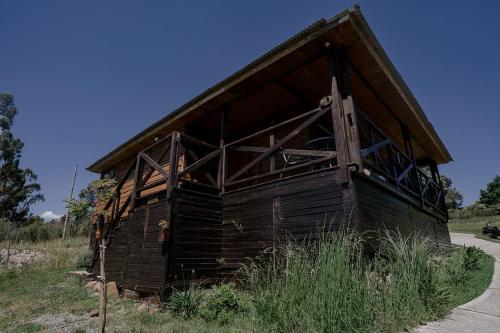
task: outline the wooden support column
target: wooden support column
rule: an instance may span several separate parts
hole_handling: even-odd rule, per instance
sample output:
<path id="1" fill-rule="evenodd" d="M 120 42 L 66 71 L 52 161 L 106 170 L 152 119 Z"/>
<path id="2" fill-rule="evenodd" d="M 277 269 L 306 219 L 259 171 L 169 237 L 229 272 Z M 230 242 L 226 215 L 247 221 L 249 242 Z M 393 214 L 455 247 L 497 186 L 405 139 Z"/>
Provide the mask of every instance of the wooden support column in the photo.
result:
<path id="1" fill-rule="evenodd" d="M 401 132 L 403 137 L 404 143 L 405 154 L 411 157 L 410 144 L 410 140 L 409 131 L 407 126 L 403 124 L 400 124 L 401 128 Z"/>
<path id="2" fill-rule="evenodd" d="M 160 297 L 162 302 L 166 301 L 171 294 L 173 289 L 175 262 L 175 225 L 176 227 L 175 218 L 175 201 L 172 196 L 173 190 L 177 185 L 178 142 L 180 141 L 180 133 L 176 131 L 172 132 L 170 149 L 169 164 L 169 172 L 167 180 L 167 192 L 168 218 L 169 229 L 168 231 L 169 235 L 167 244 L 164 244 L 162 252 L 166 252 L 166 264 L 164 285 L 161 291 Z"/>
<path id="3" fill-rule="evenodd" d="M 439 170 L 436 160 L 432 160 L 430 164 L 430 167 L 433 179 L 439 186 L 441 191 L 442 192 L 440 205 L 443 208 L 447 218 L 449 218 L 448 213 L 446 206 L 445 196 L 446 194 L 444 191 L 444 189 Z"/>
<path id="4" fill-rule="evenodd" d="M 130 204 L 130 212 L 133 212 L 135 208 L 135 204 L 137 193 L 137 188 L 141 186 L 143 184 L 139 184 L 142 182 L 142 163 L 141 153 L 138 153 L 136 159 L 133 190 L 131 195 Z"/>
<path id="5" fill-rule="evenodd" d="M 226 151 L 224 148 L 225 143 L 227 139 L 227 108 L 220 111 L 220 116 L 219 139 L 219 148 L 221 152 L 219 159 L 219 166 L 217 183 L 219 188 L 222 193 L 224 192 L 225 182 L 226 177 L 227 179 L 227 164 Z"/>
<path id="6" fill-rule="evenodd" d="M 346 138 L 346 133 L 343 118 L 344 120 L 344 114 L 343 105 L 338 85 L 338 81 L 336 77 L 338 72 L 337 68 L 338 60 L 337 51 L 330 49 L 328 52 L 328 61 L 329 79 L 331 83 L 331 97 L 332 95 L 331 111 L 336 148 L 338 164 L 343 171 L 345 172 L 348 161 L 348 146 Z M 343 181 L 348 181 L 348 176 L 342 171 Z"/>
<path id="7" fill-rule="evenodd" d="M 347 56 L 344 51 L 340 51 L 340 68 L 342 81 L 341 88 L 341 93 L 344 97 L 343 101 L 344 121 L 346 132 L 347 145 L 349 157 L 348 162 L 349 166 L 354 166 L 357 172 L 362 169 L 361 149 L 357 124 L 356 112 L 353 101 L 351 85 L 349 77 L 349 72 Z"/>
<path id="8" fill-rule="evenodd" d="M 418 168 L 415 157 L 412 144 L 411 135 L 407 126 L 406 125 L 402 125 L 404 141 L 405 141 L 405 148 L 408 152 L 409 155 L 412 161 L 413 167 L 413 172 L 410 173 L 414 176 L 413 177 L 415 182 L 416 182 L 421 206 L 424 207 L 424 201 L 421 183 L 419 177 L 418 172 Z"/>
<path id="9" fill-rule="evenodd" d="M 170 200 L 172 193 L 172 189 L 177 186 L 177 166 L 178 160 L 177 148 L 179 140 L 179 132 L 173 131 L 171 139 L 169 163 L 169 171 L 167 181 L 167 199 Z"/>
<path id="10" fill-rule="evenodd" d="M 356 193 L 352 178 L 351 170 L 349 170 L 350 163 L 357 163 L 359 167 L 361 164 L 361 158 L 359 142 L 359 138 L 357 132 L 357 126 L 355 126 L 354 105 L 351 96 L 343 102 L 338 83 L 347 84 L 341 80 L 343 69 L 342 63 L 338 51 L 330 48 L 328 51 L 328 61 L 329 77 L 331 84 L 331 95 L 332 97 L 331 110 L 337 157 L 337 160 L 341 171 L 339 180 L 342 184 L 342 189 L 344 212 L 344 222 L 347 228 L 352 228 L 359 231 L 360 227 L 360 219 Z M 346 112 L 350 113 L 350 118 L 346 118 Z M 357 162 L 350 162 L 352 160 Z"/>
<path id="11" fill-rule="evenodd" d="M 270 172 L 272 172 L 276 170 L 276 158 L 274 153 L 270 158 Z M 269 146 L 271 147 L 276 143 L 274 131 L 272 131 L 269 137 Z M 272 122 L 271 126 L 274 125 Z"/>
<path id="12" fill-rule="evenodd" d="M 329 66 L 329 78 L 332 83 L 332 90 L 331 94 L 333 99 L 332 108 L 332 113 L 335 137 L 339 164 L 343 167 L 353 166 L 357 169 L 362 168 L 362 162 L 356 113 L 353 100 L 349 74 L 348 62 L 345 53 L 341 50 L 329 50 L 328 56 Z"/>

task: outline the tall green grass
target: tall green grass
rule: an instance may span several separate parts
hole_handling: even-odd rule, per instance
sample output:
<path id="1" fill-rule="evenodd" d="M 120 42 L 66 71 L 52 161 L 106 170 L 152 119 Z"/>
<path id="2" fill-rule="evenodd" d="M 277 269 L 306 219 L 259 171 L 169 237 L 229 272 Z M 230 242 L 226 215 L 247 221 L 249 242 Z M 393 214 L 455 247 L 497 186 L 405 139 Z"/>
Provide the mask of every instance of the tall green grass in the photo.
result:
<path id="1" fill-rule="evenodd" d="M 379 323 L 383 330 L 394 330 L 401 327 L 412 326 L 444 315 L 448 310 L 447 305 L 449 298 L 449 287 L 444 281 L 444 271 L 441 267 L 445 257 L 425 240 L 420 238 L 416 235 L 405 237 L 398 233 L 394 234 L 386 233 L 381 244 L 380 251 L 374 262 L 379 275 L 385 277 L 384 287 L 379 295 L 382 306 L 377 309 L 379 313 L 385 320 Z"/>
<path id="2" fill-rule="evenodd" d="M 387 234 L 376 256 L 369 258 L 364 257 L 362 244 L 359 238 L 340 232 L 323 235 L 319 241 L 302 244 L 290 242 L 280 251 L 281 255 L 275 258 L 273 263 L 256 262 L 246 267 L 243 274 L 252 297 L 257 315 L 263 326 L 277 332 L 358 332 L 393 331 L 441 316 L 447 311 L 448 289 L 443 283 L 442 272 L 434 248 L 416 236 L 405 238 L 398 234 L 394 235 Z"/>

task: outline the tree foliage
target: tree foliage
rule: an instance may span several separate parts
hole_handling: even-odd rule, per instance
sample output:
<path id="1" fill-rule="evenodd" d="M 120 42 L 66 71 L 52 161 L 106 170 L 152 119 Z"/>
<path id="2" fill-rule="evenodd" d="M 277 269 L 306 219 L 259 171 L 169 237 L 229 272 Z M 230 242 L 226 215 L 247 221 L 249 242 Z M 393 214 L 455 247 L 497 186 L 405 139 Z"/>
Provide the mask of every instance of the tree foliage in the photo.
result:
<path id="1" fill-rule="evenodd" d="M 457 190 L 453 185 L 452 180 L 448 177 L 444 175 L 441 175 L 441 181 L 443 188 L 445 192 L 445 202 L 448 209 L 457 209 L 462 208 L 463 204 L 463 197 L 462 193 Z"/>
<path id="2" fill-rule="evenodd" d="M 79 199 L 75 200 L 75 199 L 66 202 L 73 220 L 77 223 L 86 217 L 89 217 L 93 214 L 97 214 L 104 213 L 100 211 L 101 208 L 98 203 L 103 203 L 109 200 L 113 194 L 113 190 L 116 185 L 116 180 L 105 178 L 103 179 L 95 180 L 88 184 L 88 186 L 82 190 L 79 195 Z"/>
<path id="3" fill-rule="evenodd" d="M 31 205 L 38 201 L 43 200 L 43 196 L 40 192 L 41 186 L 36 182 L 38 176 L 30 169 L 24 169 L 20 167 L 20 160 L 22 156 L 23 143 L 19 138 L 15 138 L 12 132 L 12 128 L 17 111 L 12 94 L 0 93 L 0 218 L 19 225 L 26 221 L 29 214 L 29 210 Z"/>
<path id="4" fill-rule="evenodd" d="M 487 206 L 493 206 L 500 205 L 500 176 L 497 175 L 489 184 L 488 182 L 486 189 L 480 191 L 480 198 L 479 202 Z"/>

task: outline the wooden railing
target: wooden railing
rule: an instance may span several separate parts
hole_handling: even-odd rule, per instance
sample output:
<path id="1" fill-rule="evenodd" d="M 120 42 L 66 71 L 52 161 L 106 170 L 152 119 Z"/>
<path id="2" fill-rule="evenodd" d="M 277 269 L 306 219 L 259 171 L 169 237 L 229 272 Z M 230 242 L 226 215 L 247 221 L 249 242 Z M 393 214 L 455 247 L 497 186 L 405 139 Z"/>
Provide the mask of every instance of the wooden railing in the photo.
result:
<path id="1" fill-rule="evenodd" d="M 178 186 L 179 182 L 194 183 L 198 186 L 219 189 L 216 179 L 219 172 L 219 157 L 221 153 L 220 148 L 203 141 L 178 132 L 172 133 L 139 152 L 114 190 L 113 196 L 104 205 L 103 210 L 107 224 L 115 224 L 124 216 L 125 212 L 132 211 L 138 199 L 166 190 L 169 199 L 172 189 Z M 121 191 L 125 184 L 129 181 L 133 175 L 133 191 L 124 199 Z M 161 147 L 157 158 L 153 158 L 151 152 Z M 217 158 L 216 163 L 211 163 L 210 168 L 206 167 Z M 192 176 L 196 173 L 196 177 Z"/>
<path id="2" fill-rule="evenodd" d="M 224 190 L 239 189 L 275 179 L 280 179 L 292 172 L 307 172 L 331 167 L 337 164 L 335 146 L 327 146 L 317 150 L 313 147 L 307 147 L 307 142 L 303 142 L 301 146 L 287 147 L 291 140 L 320 120 L 324 116 L 331 116 L 330 110 L 331 99 L 327 98 L 321 101 L 320 107 L 274 125 L 257 132 L 224 145 L 223 160 L 223 182 L 222 186 Z M 247 154 L 248 163 L 233 170 L 229 169 L 228 161 L 237 159 L 242 154 Z M 263 142 L 270 142 L 268 147 L 251 145 L 254 141 Z M 280 140 L 275 135 L 276 131 L 281 131 L 283 136 Z M 330 131 L 331 137 L 319 138 L 327 141 L 334 136 Z M 249 152 L 251 156 L 248 158 Z"/>
<path id="3" fill-rule="evenodd" d="M 317 108 L 218 147 L 206 142 L 178 132 L 173 132 L 140 152 L 116 187 L 114 196 L 106 203 L 104 211 L 109 212 L 107 221 L 114 224 L 122 218 L 125 212 L 134 210 L 137 200 L 154 193 L 165 190 L 169 200 L 173 189 L 181 183 L 188 183 L 222 192 L 245 188 L 286 177 L 340 166 L 339 165 L 334 133 L 327 129 L 333 122 L 332 97 L 325 97 Z M 418 167 L 411 151 L 404 152 L 378 127 L 360 110 L 356 109 L 361 161 L 363 170 L 369 171 L 370 175 L 419 200 L 422 205 L 445 213 L 444 193 L 438 179 Z M 122 187 L 133 173 L 133 191 L 124 199 L 121 194 Z M 321 126 L 326 136 L 318 138 L 303 132 L 315 126 Z M 322 140 L 329 144 L 320 147 L 308 144 Z M 262 142 L 269 142 L 269 146 L 262 146 Z"/>
<path id="4" fill-rule="evenodd" d="M 358 125 L 361 148 L 361 155 L 364 169 L 369 171 L 371 176 L 383 181 L 402 191 L 420 201 L 421 205 L 438 211 L 446 215 L 446 206 L 444 200 L 444 192 L 438 180 L 431 177 L 424 170 L 417 166 L 415 158 L 402 151 L 389 137 L 366 116 L 360 110 L 356 110 L 358 118 Z"/>

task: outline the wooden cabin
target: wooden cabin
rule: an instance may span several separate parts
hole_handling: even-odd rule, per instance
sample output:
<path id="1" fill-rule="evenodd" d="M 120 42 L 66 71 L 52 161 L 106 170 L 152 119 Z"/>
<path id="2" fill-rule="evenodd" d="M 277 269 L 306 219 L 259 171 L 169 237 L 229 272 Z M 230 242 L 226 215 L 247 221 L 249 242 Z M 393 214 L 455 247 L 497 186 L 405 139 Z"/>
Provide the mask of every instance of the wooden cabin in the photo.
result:
<path id="1" fill-rule="evenodd" d="M 343 226 L 358 231 L 400 230 L 404 235 L 416 232 L 437 244 L 449 244 L 446 207 L 437 164 L 450 162 L 451 156 L 407 86 L 389 59 L 359 10 L 357 6 L 330 19 L 321 19 L 153 124 L 91 165 L 87 170 L 117 179 L 114 198 L 102 204 L 106 212 L 105 234 L 112 237 L 107 250 L 106 268 L 108 280 L 114 280 L 122 288 L 144 293 L 162 292 L 166 286 L 188 280 L 212 282 L 225 278 L 247 260 L 263 253 L 272 253 L 287 238 L 300 240 L 315 236 L 321 229 L 335 230 Z M 99 267 L 96 260 L 92 269 Z"/>

